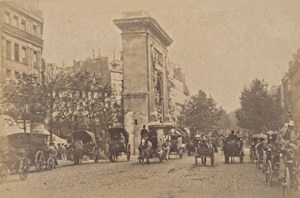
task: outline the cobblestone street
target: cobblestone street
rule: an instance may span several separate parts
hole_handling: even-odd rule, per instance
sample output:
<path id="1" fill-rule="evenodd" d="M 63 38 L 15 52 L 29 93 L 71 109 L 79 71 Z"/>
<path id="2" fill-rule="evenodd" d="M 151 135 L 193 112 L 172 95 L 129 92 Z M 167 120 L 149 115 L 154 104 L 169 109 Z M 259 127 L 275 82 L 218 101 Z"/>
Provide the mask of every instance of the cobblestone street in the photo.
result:
<path id="1" fill-rule="evenodd" d="M 1 197 L 7 198 L 28 197 L 34 198 L 37 197 L 54 197 L 58 198 L 63 197 L 208 197 L 218 198 L 233 197 L 237 198 L 242 197 L 250 198 L 253 197 L 258 198 L 262 197 L 281 198 L 282 196 L 281 188 L 278 184 L 272 187 L 268 186 L 262 171 L 257 169 L 254 164 L 249 163 L 249 157 L 246 155 L 246 162 L 241 164 L 236 161 L 234 164 L 224 164 L 223 156 L 219 153 L 216 157 L 216 162 L 215 167 L 207 166 L 195 165 L 194 157 L 189 157 L 185 155 L 182 159 L 177 159 L 173 155 L 171 160 L 159 163 L 158 159 L 152 159 L 150 165 L 140 165 L 134 155 L 129 163 L 122 157 L 119 163 L 111 163 L 104 161 L 97 164 L 90 162 L 77 166 L 69 165 L 57 168 L 56 170 L 40 172 L 32 172 L 27 180 L 21 182 L 17 175 L 13 175 L 9 177 L 7 183 L 0 186 Z M 297 197 L 294 193 L 291 197 Z"/>

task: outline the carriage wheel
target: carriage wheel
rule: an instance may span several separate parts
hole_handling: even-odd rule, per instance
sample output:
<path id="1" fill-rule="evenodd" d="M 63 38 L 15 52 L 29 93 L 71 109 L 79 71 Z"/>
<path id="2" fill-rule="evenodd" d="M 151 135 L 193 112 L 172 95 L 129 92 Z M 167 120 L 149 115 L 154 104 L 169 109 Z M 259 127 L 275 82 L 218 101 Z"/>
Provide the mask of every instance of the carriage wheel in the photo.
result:
<path id="1" fill-rule="evenodd" d="M 8 168 L 5 164 L 1 163 L 0 166 L 0 184 L 5 182 L 8 176 Z"/>
<path id="2" fill-rule="evenodd" d="M 285 180 L 283 184 L 282 183 L 283 187 L 283 193 L 284 197 L 288 197 L 288 198 L 290 197 L 291 185 L 290 174 L 289 169 L 287 166 L 285 169 Z"/>
<path id="3" fill-rule="evenodd" d="M 99 159 L 99 151 L 98 147 L 94 146 L 93 149 L 93 154 L 94 162 L 97 163 L 98 163 Z"/>
<path id="4" fill-rule="evenodd" d="M 36 170 L 39 171 L 43 170 L 45 167 L 45 158 L 43 152 L 39 151 L 36 153 L 35 160 Z"/>
<path id="5" fill-rule="evenodd" d="M 19 169 L 20 167 L 19 175 L 22 181 L 26 179 L 28 177 L 30 169 L 30 166 L 29 159 L 25 157 L 23 157 L 20 162 Z"/>
<path id="6" fill-rule="evenodd" d="M 54 159 L 50 157 L 47 162 L 47 169 L 50 170 L 54 168 Z"/>
<path id="7" fill-rule="evenodd" d="M 268 182 L 269 186 L 272 186 L 273 182 L 273 174 L 272 165 L 271 161 L 268 161 L 268 163 L 266 173 L 266 182 Z"/>

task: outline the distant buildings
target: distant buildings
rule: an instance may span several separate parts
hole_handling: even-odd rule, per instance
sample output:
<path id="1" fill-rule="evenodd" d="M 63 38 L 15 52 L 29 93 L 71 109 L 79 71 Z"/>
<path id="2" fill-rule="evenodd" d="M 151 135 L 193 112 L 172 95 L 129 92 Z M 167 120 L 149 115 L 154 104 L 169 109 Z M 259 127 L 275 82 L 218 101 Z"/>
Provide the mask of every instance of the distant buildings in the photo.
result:
<path id="1" fill-rule="evenodd" d="M 111 86 L 112 92 L 118 102 L 120 103 L 122 98 L 123 84 L 123 70 L 122 61 L 114 58 L 113 61 L 109 62 L 108 57 L 97 57 L 95 58 L 88 58 L 85 60 L 74 60 L 73 62 L 73 66 L 65 68 L 64 72 L 67 74 L 77 73 L 78 72 L 84 70 L 89 72 L 93 75 L 94 74 L 98 75 L 103 81 L 103 83 L 105 83 Z"/>
<path id="2" fill-rule="evenodd" d="M 43 48 L 43 41 L 42 37 L 43 31 L 43 16 L 41 11 L 36 9 L 32 4 L 17 2 L 19 3 L 11 2 L 0 2 L 0 22 L 1 42 L 0 53 L 1 51 L 0 62 L 0 84 L 5 83 L 12 80 L 16 80 L 20 78 L 24 75 L 33 74 L 39 75 L 41 67 L 41 59 Z"/>

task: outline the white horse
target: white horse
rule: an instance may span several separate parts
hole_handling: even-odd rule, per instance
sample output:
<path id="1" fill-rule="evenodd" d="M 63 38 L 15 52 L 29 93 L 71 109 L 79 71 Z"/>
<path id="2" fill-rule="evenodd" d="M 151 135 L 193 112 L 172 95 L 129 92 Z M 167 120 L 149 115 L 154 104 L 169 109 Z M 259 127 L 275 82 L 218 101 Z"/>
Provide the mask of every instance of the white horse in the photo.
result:
<path id="1" fill-rule="evenodd" d="M 142 138 L 140 146 L 138 147 L 139 151 L 139 162 L 143 164 L 144 164 L 145 159 L 146 159 L 146 163 L 149 164 L 149 160 L 151 152 L 152 144 L 149 140 L 143 139 Z"/>

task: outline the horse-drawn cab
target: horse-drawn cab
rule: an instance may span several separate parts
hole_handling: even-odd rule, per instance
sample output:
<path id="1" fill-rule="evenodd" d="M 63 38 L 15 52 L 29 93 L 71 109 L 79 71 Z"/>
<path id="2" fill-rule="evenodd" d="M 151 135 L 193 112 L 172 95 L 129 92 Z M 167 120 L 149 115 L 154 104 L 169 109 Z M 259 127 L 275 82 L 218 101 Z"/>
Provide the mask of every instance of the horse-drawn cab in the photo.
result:
<path id="1" fill-rule="evenodd" d="M 270 186 L 273 185 L 274 179 L 275 177 L 279 181 L 282 186 L 284 196 L 290 197 L 291 189 L 299 189 L 300 185 L 300 146 L 291 142 L 289 143 L 284 143 L 275 141 L 272 145 L 268 147 L 267 156 L 267 164 L 265 173 L 266 175 L 266 181 Z M 276 140 L 277 133 L 272 133 L 276 137 L 274 139 Z"/>
<path id="2" fill-rule="evenodd" d="M 144 164 L 145 160 L 148 164 L 150 159 L 158 158 L 160 163 L 164 160 L 163 159 L 167 157 L 167 155 L 164 148 L 163 148 L 165 143 L 164 140 L 165 130 L 165 126 L 159 125 L 150 125 L 149 127 L 148 125 L 149 131 L 149 137 L 141 140 L 139 147 L 139 156 L 138 158 L 140 163 Z"/>
<path id="3" fill-rule="evenodd" d="M 237 136 L 238 135 L 230 135 L 225 139 L 223 141 L 223 147 L 225 159 L 225 163 L 229 163 L 229 158 L 231 158 L 231 162 L 233 162 L 234 158 L 235 157 L 239 157 L 240 161 L 240 163 L 243 163 L 244 154 L 243 149 L 243 142 L 242 138 Z"/>
<path id="4" fill-rule="evenodd" d="M 72 133 L 72 142 L 73 154 L 74 164 L 77 164 L 82 163 L 82 159 L 84 155 L 88 156 L 90 158 L 88 159 L 93 159 L 96 164 L 99 160 L 100 152 L 100 148 L 99 144 L 96 140 L 95 134 L 86 130 L 82 130 L 80 131 L 76 131 Z"/>
<path id="5" fill-rule="evenodd" d="M 178 155 L 179 158 L 182 158 L 184 152 L 183 141 L 183 137 L 179 132 L 175 131 L 171 136 L 170 154 L 171 155 Z"/>
<path id="6" fill-rule="evenodd" d="M 197 166 L 198 164 L 198 158 L 201 158 L 202 165 L 206 165 L 206 158 L 210 158 L 211 160 L 211 166 L 214 166 L 214 150 L 212 142 L 206 137 L 201 137 L 201 135 L 196 135 L 195 138 L 195 162 Z"/>
<path id="7" fill-rule="evenodd" d="M 53 164 L 54 164 L 54 160 L 50 155 L 50 150 L 48 144 L 49 140 L 49 136 L 48 134 L 32 133 L 14 133 L 16 134 L 11 134 L 7 136 L 8 141 L 10 148 L 10 150 L 14 150 L 18 152 L 19 153 L 23 153 L 23 156 L 27 157 L 30 161 L 30 164 L 36 166 L 36 170 L 39 171 L 45 169 L 51 169 Z"/>
<path id="8" fill-rule="evenodd" d="M 8 141 L 7 136 L 2 136 L 4 137 L 0 137 L 0 184 L 5 181 L 8 175 L 11 174 L 18 173 L 21 179 L 21 180 L 25 180 L 27 177 L 29 173 L 30 167 L 30 161 L 26 156 L 23 150 L 19 150 L 15 149 L 14 145 L 11 145 Z"/>
<path id="9" fill-rule="evenodd" d="M 252 136 L 251 143 L 252 141 L 250 148 L 250 161 L 256 163 L 256 167 L 261 168 L 261 165 L 265 166 L 264 165 L 264 152 L 266 145 L 268 136 L 263 134 L 255 134 Z"/>
<path id="10" fill-rule="evenodd" d="M 267 136 L 262 134 L 254 134 L 251 139 L 250 146 L 249 145 L 250 151 L 250 161 L 254 163 L 257 162 L 258 158 L 257 147 L 258 144 L 267 139 Z"/>
<path id="11" fill-rule="evenodd" d="M 127 161 L 131 160 L 130 159 L 130 145 L 128 141 L 129 141 L 129 133 L 122 127 L 113 127 L 108 129 L 109 137 L 110 138 L 109 142 L 109 146 L 108 150 L 109 160 L 112 162 L 116 162 L 121 153 L 125 153 L 127 157 Z"/>

